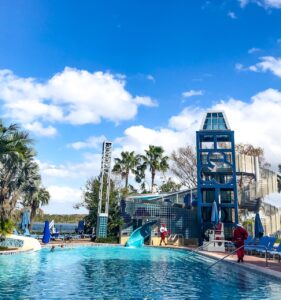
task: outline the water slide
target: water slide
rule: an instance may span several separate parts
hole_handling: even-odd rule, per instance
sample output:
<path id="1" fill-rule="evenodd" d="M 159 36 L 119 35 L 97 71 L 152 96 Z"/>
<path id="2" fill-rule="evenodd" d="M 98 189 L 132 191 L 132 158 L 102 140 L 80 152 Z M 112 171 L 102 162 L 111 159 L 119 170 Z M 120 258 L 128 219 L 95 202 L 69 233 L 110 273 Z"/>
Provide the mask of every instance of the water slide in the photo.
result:
<path id="1" fill-rule="evenodd" d="M 142 247 L 144 243 L 145 238 L 147 238 L 151 233 L 152 226 L 156 224 L 158 222 L 156 221 L 151 221 L 134 230 L 127 242 L 126 241 L 125 247 Z"/>

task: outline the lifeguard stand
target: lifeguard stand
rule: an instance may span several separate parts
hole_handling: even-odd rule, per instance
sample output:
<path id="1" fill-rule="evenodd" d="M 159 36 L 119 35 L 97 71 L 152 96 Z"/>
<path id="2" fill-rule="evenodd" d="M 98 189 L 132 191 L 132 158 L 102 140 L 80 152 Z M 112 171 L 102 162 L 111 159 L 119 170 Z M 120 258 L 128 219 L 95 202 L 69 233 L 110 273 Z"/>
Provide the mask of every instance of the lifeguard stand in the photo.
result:
<path id="1" fill-rule="evenodd" d="M 113 142 L 105 141 L 103 144 L 102 156 L 101 165 L 100 181 L 99 194 L 98 210 L 97 219 L 97 229 L 96 231 L 97 237 L 107 237 L 107 227 L 108 219 L 109 205 L 110 187 L 111 165 L 112 143 Z M 105 204 L 103 207 L 103 196 L 104 180 L 106 177 L 106 189 Z M 104 206 L 104 210 L 103 212 L 103 208 Z"/>
<path id="2" fill-rule="evenodd" d="M 197 179 L 198 201 L 199 242 L 201 244 L 203 243 L 204 235 L 207 230 L 213 228 L 211 221 L 212 203 L 216 201 L 221 221 L 224 225 L 224 229 L 226 238 L 231 236 L 233 226 L 238 223 L 238 207 L 236 177 L 235 149 L 234 138 L 234 131 L 231 130 L 224 112 L 220 111 L 210 111 L 205 114 L 200 130 L 196 132 L 197 162 Z"/>

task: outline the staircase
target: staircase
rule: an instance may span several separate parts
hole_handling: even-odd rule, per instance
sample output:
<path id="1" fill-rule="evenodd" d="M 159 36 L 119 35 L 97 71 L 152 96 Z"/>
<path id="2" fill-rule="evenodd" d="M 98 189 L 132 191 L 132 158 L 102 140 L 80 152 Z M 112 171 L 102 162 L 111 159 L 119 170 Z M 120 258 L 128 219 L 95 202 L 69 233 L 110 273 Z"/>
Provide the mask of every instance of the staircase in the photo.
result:
<path id="1" fill-rule="evenodd" d="M 238 195 L 239 207 L 242 209 L 247 209 L 250 211 L 258 211 L 262 202 L 262 199 L 266 196 L 272 193 L 277 192 L 277 175 L 273 172 L 265 169 L 261 169 L 261 176 L 259 181 L 255 181 L 248 179 L 248 181 L 244 181 L 242 187 L 238 188 Z"/>

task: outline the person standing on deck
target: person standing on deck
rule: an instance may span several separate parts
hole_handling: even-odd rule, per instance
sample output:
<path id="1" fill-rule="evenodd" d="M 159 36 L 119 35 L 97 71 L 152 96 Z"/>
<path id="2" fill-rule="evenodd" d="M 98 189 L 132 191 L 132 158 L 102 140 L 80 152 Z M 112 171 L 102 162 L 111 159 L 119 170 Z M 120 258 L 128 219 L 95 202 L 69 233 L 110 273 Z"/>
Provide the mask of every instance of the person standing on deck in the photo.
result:
<path id="1" fill-rule="evenodd" d="M 163 241 L 165 245 L 167 245 L 166 240 L 167 234 L 168 236 L 168 231 L 166 225 L 167 224 L 163 224 L 160 229 L 160 234 L 161 238 L 160 243 L 160 247 L 162 244 Z"/>
<path id="2" fill-rule="evenodd" d="M 242 225 L 241 224 L 237 224 L 234 230 L 233 235 L 233 242 L 235 243 L 235 247 L 239 250 L 236 251 L 238 260 L 237 261 L 238 263 L 243 262 L 244 262 L 243 257 L 244 259 L 244 247 L 241 246 L 244 246 L 244 242 L 248 237 L 248 233 L 246 229 L 242 227 Z"/>

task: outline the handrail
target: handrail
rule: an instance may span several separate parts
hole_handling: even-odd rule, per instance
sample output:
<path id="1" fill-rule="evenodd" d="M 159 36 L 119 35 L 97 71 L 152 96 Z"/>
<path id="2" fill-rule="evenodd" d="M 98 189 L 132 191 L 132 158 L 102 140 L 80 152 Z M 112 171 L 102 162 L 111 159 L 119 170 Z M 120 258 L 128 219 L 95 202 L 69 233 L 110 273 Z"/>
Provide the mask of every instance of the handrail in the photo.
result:
<path id="1" fill-rule="evenodd" d="M 229 253 L 225 256 L 222 258 L 218 260 L 208 267 L 207 266 L 207 270 L 208 270 L 218 263 L 222 261 L 226 258 L 233 254 L 238 250 L 244 247 L 244 245 L 241 246 L 230 253 Z"/>
<path id="2" fill-rule="evenodd" d="M 188 249 L 192 252 L 197 253 L 200 249 L 201 248 L 205 247 L 212 243 L 212 241 L 209 241 L 209 242 L 205 244 L 200 246 L 197 248 L 193 250 L 194 249 Z"/>
<path id="3" fill-rule="evenodd" d="M 207 270 L 208 270 L 218 263 L 222 261 L 226 258 L 233 254 L 240 249 L 246 246 L 244 245 L 241 246 L 233 251 L 222 258 L 218 260 L 207 268 Z M 264 247 L 266 251 L 265 253 L 266 267 L 268 267 L 268 259 L 267 252 L 268 248 L 267 247 L 263 245 L 259 245 L 258 247 Z"/>
<path id="4" fill-rule="evenodd" d="M 177 238 L 182 240 L 181 241 L 182 245 L 184 245 L 184 238 L 183 234 L 173 234 L 174 238 L 173 240 Z M 173 235 L 170 235 L 167 240 L 169 241 L 169 237 Z"/>

